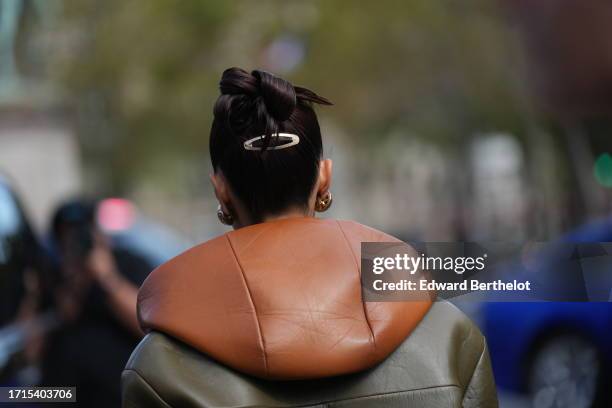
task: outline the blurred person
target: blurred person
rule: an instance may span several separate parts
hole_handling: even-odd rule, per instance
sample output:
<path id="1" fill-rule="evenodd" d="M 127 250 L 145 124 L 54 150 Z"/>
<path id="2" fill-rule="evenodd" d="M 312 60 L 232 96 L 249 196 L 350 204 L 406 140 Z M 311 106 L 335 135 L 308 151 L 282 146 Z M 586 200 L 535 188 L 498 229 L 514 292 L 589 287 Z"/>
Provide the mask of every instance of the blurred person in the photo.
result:
<path id="1" fill-rule="evenodd" d="M 140 267 L 128 264 L 124 271 L 120 268 L 108 237 L 96 226 L 96 203 L 79 200 L 62 204 L 53 217 L 52 226 L 53 240 L 58 257 L 59 279 L 54 292 L 57 310 L 62 322 L 62 327 L 50 336 L 46 348 L 41 386 L 77 386 L 77 405 L 85 407 L 111 407 L 120 405 L 120 377 L 122 369 L 141 335 L 136 318 L 136 303 L 138 287 L 146 276 Z"/>
<path id="2" fill-rule="evenodd" d="M 142 329 L 148 333 L 131 356 L 122 377 L 123 407 L 347 406 L 494 407 L 498 404 L 485 339 L 471 321 L 450 303 L 426 301 L 365 303 L 361 297 L 360 268 L 360 242 L 398 242 L 394 237 L 355 222 L 314 218 L 315 213 L 327 210 L 332 203 L 331 186 L 332 162 L 322 157 L 322 137 L 313 104 L 331 105 L 326 99 L 264 71 L 230 68 L 223 73 L 210 136 L 210 152 L 213 169 L 211 179 L 219 204 L 218 219 L 235 229 L 189 250 L 153 271 L 139 291 L 138 311 Z"/>

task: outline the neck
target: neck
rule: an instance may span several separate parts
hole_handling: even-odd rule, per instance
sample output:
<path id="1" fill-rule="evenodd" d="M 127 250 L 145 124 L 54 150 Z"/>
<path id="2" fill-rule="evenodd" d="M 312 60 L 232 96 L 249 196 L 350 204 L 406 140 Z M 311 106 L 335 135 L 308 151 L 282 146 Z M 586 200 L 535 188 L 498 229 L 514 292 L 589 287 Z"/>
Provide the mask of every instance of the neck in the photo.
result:
<path id="1" fill-rule="evenodd" d="M 308 217 L 314 217 L 314 211 L 305 211 L 302 209 L 294 209 L 292 210 L 286 211 L 281 214 L 273 215 L 264 217 L 263 222 L 267 222 L 277 220 L 289 218 Z"/>
<path id="2" fill-rule="evenodd" d="M 314 217 L 314 211 L 301 209 L 302 208 L 294 208 L 296 209 L 291 209 L 278 214 L 271 215 L 267 215 L 262 219 L 262 223 L 291 218 Z M 249 221 L 243 223 L 238 219 L 232 228 L 237 229 L 251 225 L 256 224 L 256 223 Z"/>

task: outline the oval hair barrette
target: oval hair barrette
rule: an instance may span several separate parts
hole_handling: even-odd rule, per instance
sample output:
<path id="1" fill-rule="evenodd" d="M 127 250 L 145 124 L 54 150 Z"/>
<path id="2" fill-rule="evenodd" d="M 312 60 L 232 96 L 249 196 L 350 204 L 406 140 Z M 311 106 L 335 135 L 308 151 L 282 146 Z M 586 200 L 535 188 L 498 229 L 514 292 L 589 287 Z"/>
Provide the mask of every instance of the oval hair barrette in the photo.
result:
<path id="1" fill-rule="evenodd" d="M 296 145 L 301 141 L 298 135 L 287 133 L 277 133 L 276 136 L 281 143 L 276 145 L 267 147 L 267 150 L 279 150 L 287 148 Z M 261 140 L 265 139 L 266 135 L 255 137 L 244 142 L 244 149 L 248 150 L 257 151 L 262 150 L 262 147 L 255 146 L 254 143 Z"/>

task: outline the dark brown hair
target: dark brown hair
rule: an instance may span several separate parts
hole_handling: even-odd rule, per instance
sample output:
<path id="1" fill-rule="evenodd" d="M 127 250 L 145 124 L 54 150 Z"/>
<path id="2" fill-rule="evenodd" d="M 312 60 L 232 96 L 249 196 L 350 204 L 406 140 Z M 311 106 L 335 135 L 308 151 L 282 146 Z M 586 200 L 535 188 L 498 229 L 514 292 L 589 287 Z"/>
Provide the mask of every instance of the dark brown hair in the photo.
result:
<path id="1" fill-rule="evenodd" d="M 320 160 L 322 156 L 322 142 L 319 124 L 311 104 L 332 105 L 328 100 L 305 88 L 295 86 L 283 79 L 261 70 L 249 72 L 239 68 L 230 68 L 224 71 L 220 83 L 221 94 L 214 105 L 214 117 L 210 137 L 210 154 L 214 170 L 222 172 L 235 195 L 241 200 L 254 222 L 259 222 L 267 215 L 273 215 L 292 207 L 305 208 L 317 178 Z M 299 144 L 275 151 L 269 148 L 280 143 L 277 134 L 283 132 L 298 135 L 300 139 Z M 244 141 L 263 135 L 267 136 L 258 145 L 262 150 L 245 150 Z"/>

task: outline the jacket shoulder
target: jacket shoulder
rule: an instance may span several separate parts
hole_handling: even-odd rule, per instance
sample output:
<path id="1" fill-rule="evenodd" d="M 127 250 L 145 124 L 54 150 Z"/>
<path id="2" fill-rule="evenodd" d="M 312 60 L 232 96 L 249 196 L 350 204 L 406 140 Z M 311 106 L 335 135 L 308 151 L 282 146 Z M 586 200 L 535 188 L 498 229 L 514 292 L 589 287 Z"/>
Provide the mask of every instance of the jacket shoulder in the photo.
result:
<path id="1" fill-rule="evenodd" d="M 450 302 L 439 300 L 433 304 L 428 313 L 408 339 L 400 347 L 396 353 L 400 355 L 407 354 L 415 356 L 420 354 L 425 357 L 416 364 L 423 364 L 423 369 L 418 371 L 437 377 L 437 382 L 451 384 L 461 389 L 463 407 L 498 407 L 496 389 L 486 340 L 476 325 L 460 310 Z M 414 357 L 410 364 L 415 365 Z M 399 357 L 403 361 L 409 360 Z"/>
<path id="2" fill-rule="evenodd" d="M 401 242 L 401 240 L 391 235 L 371 227 L 359 223 L 354 221 L 346 220 L 336 220 L 338 225 L 349 239 L 364 242 Z"/>
<path id="3" fill-rule="evenodd" d="M 157 332 L 151 332 L 140 343 L 130 358 L 122 377 L 122 387 L 124 407 L 173 407 L 230 406 L 242 404 L 288 406 L 314 405 L 322 402 L 354 400 L 384 395 L 402 395 L 403 402 L 439 402 L 440 406 L 459 405 L 466 407 L 497 407 L 497 398 L 485 339 L 476 326 L 456 307 L 445 301 L 434 302 L 429 312 L 410 336 L 385 360 L 377 366 L 360 373 L 312 381 L 299 381 L 281 382 L 261 380 L 235 371 L 170 337 Z"/>

